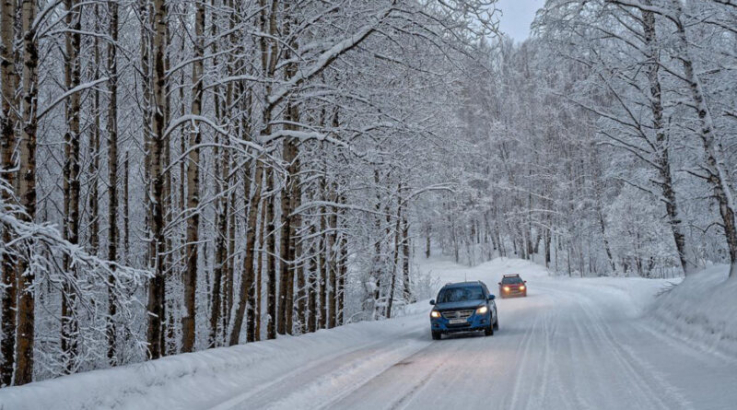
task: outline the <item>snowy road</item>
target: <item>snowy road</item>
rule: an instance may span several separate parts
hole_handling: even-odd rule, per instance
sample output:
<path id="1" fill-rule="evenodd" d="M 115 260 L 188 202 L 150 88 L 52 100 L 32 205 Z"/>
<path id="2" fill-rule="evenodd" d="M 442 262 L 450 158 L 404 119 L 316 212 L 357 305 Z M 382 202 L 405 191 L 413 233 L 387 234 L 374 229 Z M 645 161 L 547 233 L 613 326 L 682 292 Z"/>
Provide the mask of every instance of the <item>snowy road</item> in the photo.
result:
<path id="1" fill-rule="evenodd" d="M 215 408 L 220 409 L 292 409 L 296 408 L 379 409 L 479 408 L 511 409 L 737 409 L 737 363 L 732 359 L 701 351 L 650 330 L 648 322 L 636 318 L 642 304 L 665 283 L 639 280 L 573 280 L 549 279 L 529 272 L 530 297 L 498 301 L 501 330 L 493 337 L 478 335 L 450 337 L 434 342 L 430 340 L 427 311 L 384 323 L 397 331 L 372 337 L 318 360 L 310 360 L 303 365 L 297 359 L 289 371 L 267 382 L 253 386 Z M 469 279 L 482 279 L 492 287 L 506 268 L 493 266 L 465 271 Z M 449 269 L 445 278 L 456 279 L 460 272 Z"/>
<path id="2" fill-rule="evenodd" d="M 529 297 L 497 301 L 501 328 L 492 338 L 478 335 L 446 337 L 441 341 L 431 341 L 427 301 L 409 306 L 401 317 L 383 321 L 358 323 L 305 335 L 168 357 L 160 360 L 106 370 L 84 373 L 15 388 L 0 389 L 0 409 L 165 409 L 169 410 L 344 409 L 525 409 L 728 410 L 737 409 L 737 359 L 700 348 L 652 329 L 664 329 L 663 322 L 641 318 L 646 307 L 668 283 L 660 280 L 610 278 L 584 279 L 550 278 L 542 267 L 520 260 L 495 260 L 470 269 L 445 261 L 432 260 L 421 267 L 439 279 L 438 285 L 451 281 L 483 279 L 493 290 L 503 273 L 520 273 L 528 280 Z"/>

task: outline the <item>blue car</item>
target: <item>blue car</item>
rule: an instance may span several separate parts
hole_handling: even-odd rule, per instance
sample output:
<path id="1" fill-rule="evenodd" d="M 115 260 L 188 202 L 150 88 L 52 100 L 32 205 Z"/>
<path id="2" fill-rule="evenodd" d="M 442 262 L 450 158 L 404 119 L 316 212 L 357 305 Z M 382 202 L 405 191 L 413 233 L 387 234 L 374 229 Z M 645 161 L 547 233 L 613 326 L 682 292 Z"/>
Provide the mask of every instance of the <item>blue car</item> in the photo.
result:
<path id="1" fill-rule="evenodd" d="M 486 336 L 492 336 L 499 325 L 494 295 L 490 294 L 486 285 L 480 281 L 475 282 L 464 282 L 445 285 L 439 292 L 436 300 L 431 300 L 430 304 L 434 306 L 430 314 L 432 340 L 440 340 L 443 334 L 457 332 L 484 331 Z"/>

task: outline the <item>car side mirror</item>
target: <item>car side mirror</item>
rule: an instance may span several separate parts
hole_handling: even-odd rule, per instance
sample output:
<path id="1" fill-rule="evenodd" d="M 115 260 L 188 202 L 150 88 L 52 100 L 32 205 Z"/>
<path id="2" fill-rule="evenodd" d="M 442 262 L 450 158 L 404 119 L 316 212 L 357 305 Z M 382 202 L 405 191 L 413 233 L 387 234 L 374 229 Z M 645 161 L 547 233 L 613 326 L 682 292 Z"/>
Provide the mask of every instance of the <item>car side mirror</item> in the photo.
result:
<path id="1" fill-rule="evenodd" d="M 526 281 L 522 281 L 526 284 L 528 282 Z"/>
<path id="2" fill-rule="evenodd" d="M 499 283 L 497 284 L 501 286 L 501 282 L 497 282 Z"/>
<path id="3" fill-rule="evenodd" d="M 491 301 L 495 300 L 495 295 L 491 294 L 488 296 L 488 300 L 492 300 Z"/>
<path id="4" fill-rule="evenodd" d="M 436 304 L 434 299 L 431 299 L 429 303 L 430 305 L 434 305 Z"/>

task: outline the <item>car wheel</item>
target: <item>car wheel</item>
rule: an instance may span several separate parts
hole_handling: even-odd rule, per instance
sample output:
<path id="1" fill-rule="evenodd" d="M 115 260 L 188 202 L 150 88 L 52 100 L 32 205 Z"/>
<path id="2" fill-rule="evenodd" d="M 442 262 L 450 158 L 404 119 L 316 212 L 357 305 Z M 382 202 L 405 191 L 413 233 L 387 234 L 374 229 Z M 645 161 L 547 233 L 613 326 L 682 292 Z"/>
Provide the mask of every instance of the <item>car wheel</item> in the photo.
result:
<path id="1" fill-rule="evenodd" d="M 441 334 L 440 332 L 432 331 L 432 339 L 435 340 L 441 340 L 442 335 Z"/>
<path id="2" fill-rule="evenodd" d="M 485 336 L 493 336 L 494 334 L 494 329 L 493 325 L 490 324 L 485 330 Z"/>
<path id="3" fill-rule="evenodd" d="M 497 317 L 493 326 L 494 331 L 495 330 L 498 330 L 499 328 L 498 318 Z"/>

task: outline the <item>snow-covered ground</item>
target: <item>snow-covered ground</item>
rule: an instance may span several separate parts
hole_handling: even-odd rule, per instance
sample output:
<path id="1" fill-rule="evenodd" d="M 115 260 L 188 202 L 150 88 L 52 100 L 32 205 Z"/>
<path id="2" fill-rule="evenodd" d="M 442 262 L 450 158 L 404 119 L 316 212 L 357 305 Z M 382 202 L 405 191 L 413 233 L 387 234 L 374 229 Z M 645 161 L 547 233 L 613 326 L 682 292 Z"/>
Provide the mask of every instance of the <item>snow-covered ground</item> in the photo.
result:
<path id="1" fill-rule="evenodd" d="M 570 279 L 549 277 L 543 267 L 519 260 L 498 259 L 471 269 L 443 260 L 419 261 L 421 268 L 432 273 L 442 283 L 463 280 L 484 280 L 493 290 L 503 273 L 519 273 L 528 280 L 529 297 L 497 301 L 501 328 L 493 337 L 457 336 L 434 342 L 430 338 L 427 300 L 406 308 L 403 316 L 387 321 L 354 324 L 313 334 L 177 356 L 117 369 L 92 372 L 0 391 L 0 409 L 315 409 L 319 408 L 356 409 L 494 408 L 502 409 L 737 409 L 737 359 L 732 353 L 735 346 L 735 298 L 728 299 L 728 290 L 716 291 L 717 299 L 708 299 L 724 275 L 717 269 L 684 282 L 683 286 L 660 297 L 654 296 L 670 285 L 666 281 L 625 278 Z"/>

